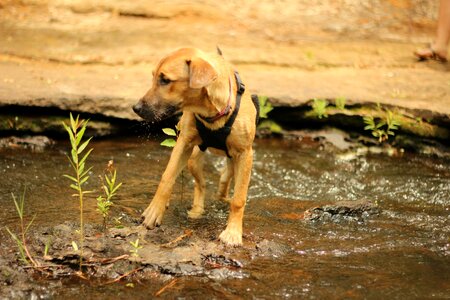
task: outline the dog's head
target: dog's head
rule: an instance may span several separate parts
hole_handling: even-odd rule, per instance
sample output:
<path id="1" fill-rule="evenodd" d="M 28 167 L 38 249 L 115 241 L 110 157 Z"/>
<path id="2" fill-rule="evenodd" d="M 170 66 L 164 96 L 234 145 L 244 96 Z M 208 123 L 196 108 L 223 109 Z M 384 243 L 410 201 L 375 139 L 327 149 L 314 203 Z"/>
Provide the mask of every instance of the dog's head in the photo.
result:
<path id="1" fill-rule="evenodd" d="M 213 108 L 212 103 L 204 100 L 207 96 L 208 92 L 208 87 L 217 80 L 218 76 L 217 70 L 213 65 L 210 58 L 198 49 L 190 48 L 183 48 L 172 53 L 161 60 L 153 73 L 153 81 L 152 86 L 148 92 L 133 107 L 134 112 L 147 121 L 159 121 L 172 116 L 177 113 L 185 109 L 196 107 L 205 110 Z"/>

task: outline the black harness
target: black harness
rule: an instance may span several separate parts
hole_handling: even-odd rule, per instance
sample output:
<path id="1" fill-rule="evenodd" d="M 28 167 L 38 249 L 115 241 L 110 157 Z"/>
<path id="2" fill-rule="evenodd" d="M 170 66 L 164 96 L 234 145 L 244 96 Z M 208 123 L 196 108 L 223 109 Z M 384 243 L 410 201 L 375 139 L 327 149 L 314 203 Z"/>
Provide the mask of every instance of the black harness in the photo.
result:
<path id="1" fill-rule="evenodd" d="M 202 140 L 202 144 L 198 145 L 201 151 L 205 151 L 209 147 L 214 148 L 225 151 L 227 156 L 231 158 L 228 151 L 226 144 L 226 140 L 230 133 L 233 124 L 239 111 L 241 99 L 242 96 L 245 91 L 245 85 L 241 80 L 238 72 L 234 72 L 235 77 L 237 86 L 237 92 L 236 96 L 235 107 L 232 114 L 227 121 L 224 126 L 216 130 L 212 130 L 206 127 L 199 119 L 200 117 L 196 115 L 196 127 L 199 134 Z M 256 95 L 252 95 L 252 101 L 257 109 L 256 124 L 259 118 L 259 104 L 258 99 Z M 208 120 L 204 119 L 203 120 L 208 122 Z"/>

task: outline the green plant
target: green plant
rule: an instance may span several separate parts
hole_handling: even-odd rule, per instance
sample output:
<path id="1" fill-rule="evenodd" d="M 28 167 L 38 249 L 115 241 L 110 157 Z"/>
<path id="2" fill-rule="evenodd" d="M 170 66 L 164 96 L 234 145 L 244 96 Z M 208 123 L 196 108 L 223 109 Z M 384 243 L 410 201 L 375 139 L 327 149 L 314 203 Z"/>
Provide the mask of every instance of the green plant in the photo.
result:
<path id="1" fill-rule="evenodd" d="M 115 168 L 112 159 L 108 163 L 106 170 L 106 174 L 104 174 L 104 180 L 106 181 L 106 185 L 102 176 L 99 176 L 101 180 L 102 184 L 102 189 L 105 195 L 97 197 L 97 211 L 99 211 L 102 216 L 103 220 L 103 226 L 104 230 L 106 229 L 107 221 L 109 214 L 110 207 L 113 205 L 112 199 L 116 194 L 119 188 L 121 187 L 122 183 L 116 184 L 117 172 Z"/>
<path id="2" fill-rule="evenodd" d="M 336 108 L 340 110 L 344 110 L 345 109 L 346 99 L 345 97 L 339 97 L 335 99 L 335 104 Z"/>
<path id="3" fill-rule="evenodd" d="M 282 129 L 282 127 L 274 121 L 269 119 L 268 118 L 268 113 L 273 110 L 273 107 L 271 103 L 267 101 L 269 97 L 263 96 L 258 96 L 259 106 L 259 117 L 262 119 L 268 119 L 266 120 L 261 121 L 257 128 L 259 130 L 266 130 L 270 132 L 271 133 L 281 133 Z"/>
<path id="4" fill-rule="evenodd" d="M 117 217 L 113 218 L 114 226 L 115 228 L 119 229 L 124 228 L 124 225 L 122 223 L 122 219 L 123 217 L 121 216 L 119 217 Z"/>
<path id="5" fill-rule="evenodd" d="M 398 116 L 391 111 L 389 110 L 384 112 L 384 116 L 378 119 L 378 121 L 372 116 L 365 116 L 363 119 L 366 125 L 363 129 L 372 131 L 372 135 L 377 138 L 380 143 L 384 142 L 384 141 L 388 140 L 389 136 L 394 136 L 395 134 L 394 130 L 398 130 L 401 125 L 400 121 L 398 120 Z M 381 114 L 383 112 L 379 103 L 377 106 Z"/>
<path id="6" fill-rule="evenodd" d="M 267 129 L 270 133 L 281 133 L 282 131 L 282 127 L 275 122 L 269 119 L 270 120 L 264 120 L 258 125 L 258 129 L 261 130 Z"/>
<path id="7" fill-rule="evenodd" d="M 79 115 L 75 120 L 70 112 L 70 126 L 62 122 L 63 126 L 68 133 L 71 145 L 71 156 L 67 155 L 67 156 L 76 176 L 71 176 L 66 174 L 62 175 L 74 182 L 69 185 L 73 189 L 78 193 L 72 195 L 78 197 L 80 213 L 80 246 L 79 244 L 80 252 L 80 273 L 82 270 L 83 251 L 84 239 L 83 198 L 85 194 L 92 192 L 83 190 L 83 186 L 89 178 L 89 172 L 93 167 L 85 168 L 85 164 L 86 160 L 92 151 L 92 149 L 85 151 L 92 137 L 81 143 L 84 134 L 89 120 L 79 120 Z M 84 156 L 80 159 L 81 154 Z"/>
<path id="8" fill-rule="evenodd" d="M 175 130 L 171 128 L 163 128 L 162 131 L 167 135 L 173 137 L 178 137 L 179 130 L 177 125 L 176 127 L 175 125 Z M 167 138 L 160 144 L 161 146 L 170 147 L 174 147 L 176 143 L 176 139 L 172 138 Z"/>
<path id="9" fill-rule="evenodd" d="M 44 256 L 44 259 L 47 255 L 48 257 L 48 253 L 51 245 L 51 240 L 52 239 L 48 238 L 45 244 L 43 256 Z"/>
<path id="10" fill-rule="evenodd" d="M 258 96 L 259 106 L 260 111 L 259 113 L 259 117 L 262 118 L 268 118 L 268 113 L 273 110 L 273 107 L 271 103 L 267 101 L 268 99 L 268 97 L 264 96 Z"/>
<path id="11" fill-rule="evenodd" d="M 139 256 L 138 251 L 143 248 L 140 244 L 139 246 L 139 239 L 135 239 L 137 240 L 135 242 L 131 241 L 130 242 L 130 243 L 132 247 L 133 248 L 129 251 L 133 257 L 137 257 Z"/>
<path id="12" fill-rule="evenodd" d="M 387 135 L 385 131 L 385 130 L 381 128 L 384 126 L 384 121 L 376 122 L 373 116 L 365 116 L 364 118 L 363 116 L 364 123 L 367 125 L 363 128 L 366 130 L 370 130 L 372 133 L 372 135 L 378 139 L 380 143 L 386 139 Z"/>
<path id="13" fill-rule="evenodd" d="M 314 114 L 320 119 L 324 118 L 323 117 L 327 118 L 328 117 L 327 110 L 328 102 L 324 99 L 313 99 L 312 107 L 313 111 Z"/>
<path id="14" fill-rule="evenodd" d="M 398 117 L 396 114 L 389 110 L 387 110 L 386 120 L 387 130 L 388 135 L 390 135 L 394 136 L 395 135 L 394 130 L 399 130 L 397 129 L 401 126 L 401 122 L 400 122 Z"/>
<path id="15" fill-rule="evenodd" d="M 15 197 L 15 195 L 11 193 L 20 221 L 20 238 L 15 234 L 6 226 L 6 229 L 12 238 L 16 243 L 18 247 L 20 255 L 21 260 L 26 264 L 30 264 L 30 263 L 34 266 L 40 266 L 33 258 L 28 248 L 26 239 L 26 235 L 35 218 L 36 215 L 34 215 L 30 222 L 25 226 L 24 214 L 25 192 L 25 188 L 22 195 L 19 199 L 19 202 Z"/>

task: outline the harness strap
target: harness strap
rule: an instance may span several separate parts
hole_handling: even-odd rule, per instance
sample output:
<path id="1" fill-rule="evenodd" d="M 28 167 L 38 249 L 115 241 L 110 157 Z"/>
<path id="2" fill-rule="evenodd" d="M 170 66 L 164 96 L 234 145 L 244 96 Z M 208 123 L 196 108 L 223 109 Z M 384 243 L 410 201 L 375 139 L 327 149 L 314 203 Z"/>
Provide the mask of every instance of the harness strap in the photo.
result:
<path id="1" fill-rule="evenodd" d="M 238 72 L 234 72 L 237 88 L 235 107 L 232 114 L 227 121 L 224 126 L 216 130 L 212 130 L 208 128 L 199 120 L 199 116 L 195 115 L 196 121 L 196 126 L 199 134 L 202 140 L 202 144 L 198 145 L 201 151 L 205 151 L 209 147 L 219 149 L 225 151 L 227 156 L 231 158 L 228 151 L 226 144 L 226 140 L 231 131 L 232 126 L 235 120 L 239 110 L 242 95 L 245 91 L 245 86 L 240 77 Z"/>

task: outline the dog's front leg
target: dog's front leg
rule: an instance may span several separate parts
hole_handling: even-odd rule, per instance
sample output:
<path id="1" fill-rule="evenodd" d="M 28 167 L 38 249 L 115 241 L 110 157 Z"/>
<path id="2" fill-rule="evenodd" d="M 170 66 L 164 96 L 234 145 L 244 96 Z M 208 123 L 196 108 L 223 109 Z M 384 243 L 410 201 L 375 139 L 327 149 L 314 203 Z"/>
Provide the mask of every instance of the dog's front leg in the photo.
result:
<path id="1" fill-rule="evenodd" d="M 242 229 L 244 209 L 246 202 L 248 187 L 250 181 L 252 166 L 253 154 L 253 150 L 251 149 L 245 151 L 233 158 L 233 163 L 235 179 L 234 194 L 232 199 L 230 202 L 230 212 L 226 229 L 220 234 L 220 240 L 230 246 L 238 246 L 242 244 Z"/>
<path id="2" fill-rule="evenodd" d="M 143 223 L 147 228 L 152 229 L 156 226 L 160 226 L 165 210 L 167 209 L 172 190 L 176 179 L 182 170 L 186 165 L 189 158 L 192 152 L 193 146 L 189 143 L 183 140 L 180 135 L 180 137 L 173 150 L 167 167 L 163 174 L 159 185 L 151 203 L 143 213 L 142 216 L 144 218 Z"/>

